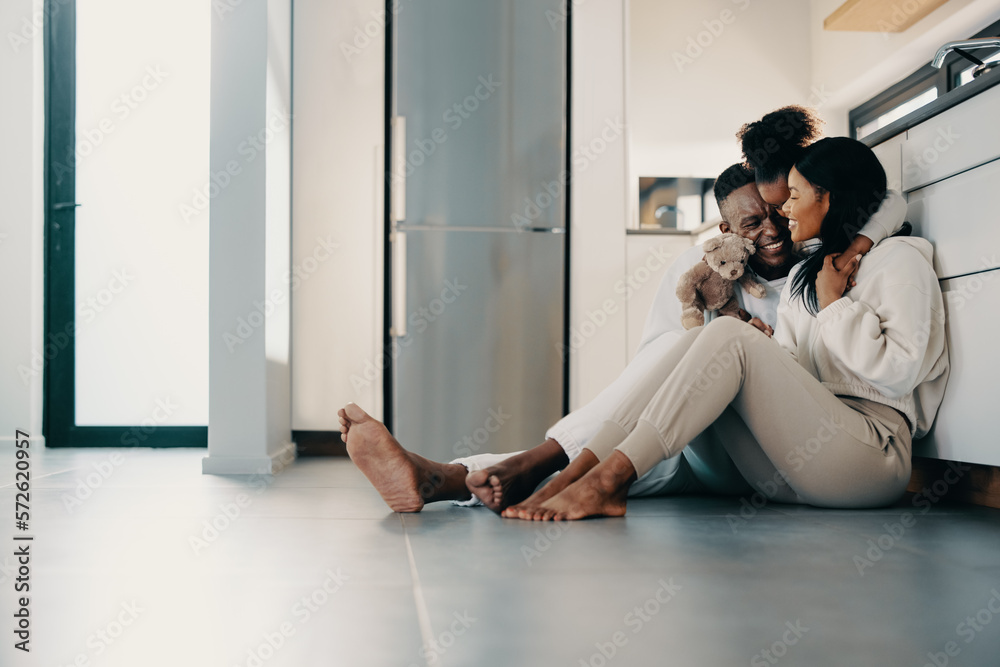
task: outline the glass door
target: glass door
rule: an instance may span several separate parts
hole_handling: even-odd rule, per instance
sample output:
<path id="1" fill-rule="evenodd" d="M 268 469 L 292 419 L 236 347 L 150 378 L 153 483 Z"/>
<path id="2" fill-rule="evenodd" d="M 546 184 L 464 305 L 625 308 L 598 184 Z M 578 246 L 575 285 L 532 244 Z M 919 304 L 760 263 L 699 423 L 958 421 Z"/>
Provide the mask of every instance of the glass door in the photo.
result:
<path id="1" fill-rule="evenodd" d="M 209 90 L 211 5 L 198 0 L 178 0 L 168 3 L 138 3 L 127 0 L 84 0 L 66 3 L 46 17 L 46 297 L 45 346 L 41 358 L 45 374 L 45 431 L 49 446 L 205 446 L 207 439 L 208 387 L 208 204 L 221 186 L 209 176 Z"/>

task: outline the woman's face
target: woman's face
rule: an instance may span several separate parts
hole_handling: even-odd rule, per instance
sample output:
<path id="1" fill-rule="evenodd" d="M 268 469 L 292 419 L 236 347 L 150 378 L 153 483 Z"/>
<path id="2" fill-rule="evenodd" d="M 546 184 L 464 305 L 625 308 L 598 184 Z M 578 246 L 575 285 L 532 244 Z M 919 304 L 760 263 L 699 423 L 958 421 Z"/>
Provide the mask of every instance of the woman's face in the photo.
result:
<path id="1" fill-rule="evenodd" d="M 829 193 L 817 189 L 799 173 L 794 166 L 788 175 L 788 185 L 789 195 L 781 208 L 782 214 L 788 219 L 792 242 L 799 242 L 818 237 L 822 223 L 829 209 Z"/>

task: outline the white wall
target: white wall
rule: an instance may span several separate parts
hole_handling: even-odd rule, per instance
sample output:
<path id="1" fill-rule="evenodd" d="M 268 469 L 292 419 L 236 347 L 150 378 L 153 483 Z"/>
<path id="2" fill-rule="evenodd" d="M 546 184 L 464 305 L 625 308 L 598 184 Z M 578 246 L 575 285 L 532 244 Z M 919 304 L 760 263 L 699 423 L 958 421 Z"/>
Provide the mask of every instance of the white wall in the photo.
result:
<path id="1" fill-rule="evenodd" d="M 3 102 L 0 106 L 0 127 L 5 128 L 3 149 L 0 153 L 0 298 L 4 321 L 0 337 L 0 443 L 12 442 L 15 429 L 20 428 L 40 440 L 42 426 L 40 357 L 42 353 L 43 247 L 43 146 L 42 34 L 40 12 L 41 0 L 5 0 L 0 5 L 0 35 L 4 36 L 0 51 L 0 80 L 3 86 Z"/>
<path id="2" fill-rule="evenodd" d="M 381 0 L 296 0 L 294 18 L 295 129 L 293 139 L 293 262 L 302 268 L 305 278 L 293 293 L 292 332 L 293 428 L 304 430 L 338 430 L 337 409 L 352 400 L 380 418 L 382 413 L 381 343 L 383 290 L 382 196 L 384 61 L 384 28 L 379 16 L 385 5 Z M 316 262 L 314 271 L 305 273 L 324 243 L 337 245 L 329 258 Z"/>
<path id="3" fill-rule="evenodd" d="M 809 36 L 812 44 L 812 84 L 825 91 L 828 101 L 821 111 L 827 122 L 826 134 L 833 136 L 848 134 L 848 111 L 930 62 L 939 47 L 946 42 L 965 39 L 1000 18 L 1000 3 L 996 0 L 951 0 L 902 33 L 881 33 L 826 31 L 822 28 L 823 20 L 842 4 L 842 0 L 810 0 L 811 16 Z"/>
<path id="4" fill-rule="evenodd" d="M 654 0 L 629 0 L 628 41 L 628 115 L 631 135 L 630 154 L 632 176 L 688 176 L 713 177 L 741 157 L 735 133 L 745 123 L 783 105 L 810 102 L 809 5 L 796 0 L 763 3 L 752 0 L 707 0 L 695 3 Z"/>

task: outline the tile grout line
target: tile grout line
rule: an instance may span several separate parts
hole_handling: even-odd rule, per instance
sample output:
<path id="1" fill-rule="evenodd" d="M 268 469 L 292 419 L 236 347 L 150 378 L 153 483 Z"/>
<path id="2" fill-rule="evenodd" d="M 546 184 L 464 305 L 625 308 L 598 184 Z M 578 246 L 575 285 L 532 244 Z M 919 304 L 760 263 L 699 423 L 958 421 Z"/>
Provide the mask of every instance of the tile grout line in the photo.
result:
<path id="1" fill-rule="evenodd" d="M 31 478 L 32 482 L 38 479 L 42 479 L 51 476 L 80 469 L 80 467 L 76 467 L 68 469 L 54 472 L 43 475 L 35 476 Z M 5 485 L 0 486 L 0 489 L 4 489 L 6 488 L 15 486 L 17 483 L 16 479 L 15 481 Z"/>
<path id="2" fill-rule="evenodd" d="M 434 644 L 433 640 L 434 636 L 428 611 L 418 573 L 411 544 L 402 514 L 399 517 L 403 530 L 406 549 L 411 573 L 413 594 L 415 602 L 418 623 L 425 651 L 423 653 L 428 665 L 430 665 L 429 650 Z M 439 658 L 435 664 L 440 665 Z"/>

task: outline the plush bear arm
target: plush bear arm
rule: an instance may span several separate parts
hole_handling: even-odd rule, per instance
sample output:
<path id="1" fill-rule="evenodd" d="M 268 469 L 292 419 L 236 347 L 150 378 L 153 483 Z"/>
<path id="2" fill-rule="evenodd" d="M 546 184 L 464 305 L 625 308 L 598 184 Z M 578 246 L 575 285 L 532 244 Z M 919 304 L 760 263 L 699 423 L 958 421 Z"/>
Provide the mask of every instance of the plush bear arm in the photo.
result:
<path id="1" fill-rule="evenodd" d="M 755 280 L 753 278 L 749 273 L 745 272 L 739 279 L 740 285 L 751 295 L 758 299 L 763 298 L 766 294 L 766 288 Z"/>

